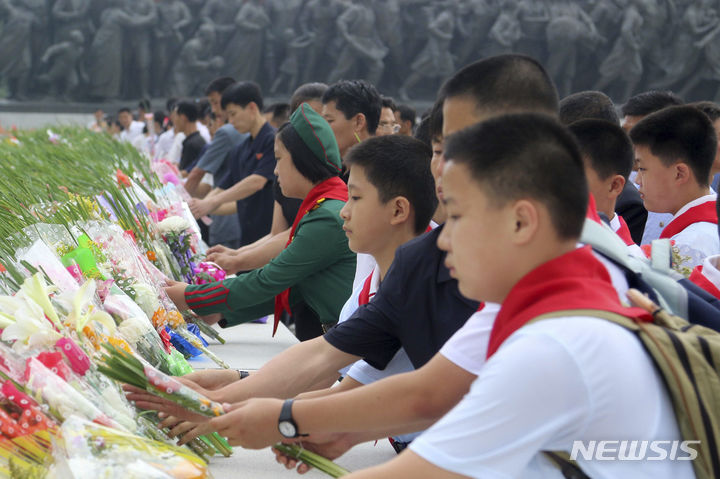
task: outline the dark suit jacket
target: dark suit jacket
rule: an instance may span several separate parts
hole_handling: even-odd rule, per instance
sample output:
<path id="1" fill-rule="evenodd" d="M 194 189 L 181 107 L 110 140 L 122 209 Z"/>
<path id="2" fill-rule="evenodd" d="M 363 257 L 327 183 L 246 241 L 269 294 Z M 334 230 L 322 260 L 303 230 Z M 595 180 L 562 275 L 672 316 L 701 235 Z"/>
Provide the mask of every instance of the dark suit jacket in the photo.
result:
<path id="1" fill-rule="evenodd" d="M 616 202 L 615 213 L 623 217 L 627 224 L 631 234 L 633 241 L 639 245 L 641 242 L 647 218 L 647 211 L 644 206 L 641 198 L 637 189 L 632 182 L 628 181 L 623 191 L 618 198 Z"/>

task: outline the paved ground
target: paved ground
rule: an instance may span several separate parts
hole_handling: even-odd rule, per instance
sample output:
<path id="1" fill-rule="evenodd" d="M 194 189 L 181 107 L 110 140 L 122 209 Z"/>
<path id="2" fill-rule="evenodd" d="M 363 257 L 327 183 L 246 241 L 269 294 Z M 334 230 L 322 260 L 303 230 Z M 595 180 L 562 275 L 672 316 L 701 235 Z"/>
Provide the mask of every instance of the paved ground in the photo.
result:
<path id="1" fill-rule="evenodd" d="M 279 328 L 275 338 L 271 337 L 272 325 L 268 324 L 245 324 L 221 331 L 221 335 L 228 341 L 225 345 L 211 344 L 210 349 L 229 364 L 232 368 L 253 370 L 259 368 L 272 357 L 297 342 L 296 338 L 283 326 Z M 211 459 L 210 469 L 215 479 L 266 479 L 301 477 L 314 478 L 325 478 L 330 477 L 316 471 L 299 477 L 294 471 L 288 471 L 276 463 L 271 450 L 254 451 L 235 448 L 233 456 L 229 458 L 218 457 Z M 394 457 L 395 453 L 386 440 L 376 443 L 368 443 L 357 446 L 336 462 L 351 471 L 360 469 L 384 462 Z M 216 364 L 205 357 L 190 362 L 195 369 L 214 368 Z"/>

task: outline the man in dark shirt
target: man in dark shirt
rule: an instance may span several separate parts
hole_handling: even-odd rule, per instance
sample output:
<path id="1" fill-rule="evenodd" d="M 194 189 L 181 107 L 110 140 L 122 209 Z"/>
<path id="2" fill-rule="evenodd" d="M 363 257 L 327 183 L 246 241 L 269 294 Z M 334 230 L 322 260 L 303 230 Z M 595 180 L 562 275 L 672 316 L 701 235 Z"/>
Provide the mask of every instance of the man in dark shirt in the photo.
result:
<path id="1" fill-rule="evenodd" d="M 194 102 L 187 100 L 181 100 L 175 104 L 175 128 L 177 132 L 181 132 L 185 134 L 185 138 L 182 144 L 182 151 L 179 165 L 179 169 L 186 174 L 191 170 L 199 158 L 201 151 L 206 143 L 198 131 L 196 123 L 199 115 L 197 106 Z"/>
<path id="2" fill-rule="evenodd" d="M 269 233 L 272 225 L 274 195 L 273 190 L 275 162 L 274 151 L 274 139 L 276 131 L 267 121 L 257 133 L 231 151 L 229 173 L 216 186 L 229 192 L 233 186 L 254 175 L 261 177 L 266 180 L 262 188 L 247 197 L 237 199 L 236 204 L 237 214 L 241 227 L 241 246 L 253 243 Z"/>
<path id="3" fill-rule="evenodd" d="M 254 82 L 239 82 L 227 88 L 222 95 L 221 105 L 227 114 L 229 123 L 240 133 L 249 133 L 250 137 L 229 153 L 230 165 L 228 174 L 216 185 L 224 191 L 201 200 L 194 200 L 190 206 L 195 218 L 201 217 L 208 213 L 221 214 L 237 214 L 241 225 L 241 245 L 251 244 L 269 233 L 272 225 L 273 205 L 273 196 L 272 187 L 275 167 L 274 144 L 275 129 L 266 121 L 262 114 L 262 97 L 260 89 Z"/>

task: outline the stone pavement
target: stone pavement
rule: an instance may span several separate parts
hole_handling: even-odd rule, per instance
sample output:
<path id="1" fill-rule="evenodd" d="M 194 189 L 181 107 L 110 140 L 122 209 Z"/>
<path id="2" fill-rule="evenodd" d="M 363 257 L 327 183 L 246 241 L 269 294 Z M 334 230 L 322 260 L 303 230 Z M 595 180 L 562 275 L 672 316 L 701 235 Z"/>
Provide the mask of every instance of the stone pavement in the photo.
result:
<path id="1" fill-rule="evenodd" d="M 222 345 L 211 340 L 211 350 L 235 369 L 256 370 L 274 356 L 298 341 L 285 326 L 281 324 L 275 337 L 271 337 L 272 327 L 270 319 L 267 324 L 245 324 L 219 331 L 227 343 Z M 294 471 L 289 471 L 275 462 L 274 455 L 269 449 L 259 451 L 247 450 L 237 447 L 230 458 L 215 457 L 210 460 L 210 469 L 215 479 L 267 479 L 300 477 L 313 478 L 329 478 L 327 475 L 314 471 L 302 476 L 297 475 Z M 351 471 L 369 467 L 391 459 L 396 455 L 386 439 L 375 443 L 360 444 L 336 461 L 340 465 Z M 214 363 L 202 355 L 199 359 L 189 361 L 194 369 L 202 369 L 218 367 Z"/>

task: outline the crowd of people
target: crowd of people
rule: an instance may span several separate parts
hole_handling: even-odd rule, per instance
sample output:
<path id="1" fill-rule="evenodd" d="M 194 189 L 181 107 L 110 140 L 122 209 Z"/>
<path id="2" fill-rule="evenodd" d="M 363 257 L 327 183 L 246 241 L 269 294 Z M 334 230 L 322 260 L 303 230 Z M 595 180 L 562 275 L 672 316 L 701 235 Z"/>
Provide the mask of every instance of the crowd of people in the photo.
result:
<path id="1" fill-rule="evenodd" d="M 128 108 L 118 112 L 117 138 L 132 143 L 156 162 L 175 163 L 191 200 L 190 207 L 211 245 L 208 258 L 238 276 L 206 285 L 171 284 L 165 290 L 180 310 L 192 310 L 208 322 L 225 328 L 267 316 L 291 318 L 300 342 L 272 359 L 258 371 L 210 370 L 190 374 L 181 381 L 226 407 L 225 415 L 209 420 L 146 392 L 128 386 L 128 395 L 138 406 L 164 412 L 166 426 L 183 441 L 216 430 L 233 444 L 259 449 L 283 440 L 302 440 L 303 446 L 334 458 L 361 442 L 388 437 L 399 455 L 395 460 L 348 477 L 563 477 L 569 466 L 542 451 L 572 451 L 576 441 L 610 440 L 679 441 L 688 438 L 680 409 L 660 369 L 634 333 L 604 318 L 608 314 L 650 323 L 658 318 L 658 305 L 628 298 L 636 288 L 659 303 L 653 281 L 629 267 L 649 255 L 657 262 L 657 244 L 671 247 L 674 271 L 662 270 L 665 279 L 700 299 L 714 312 L 707 324 L 718 323 L 720 295 L 720 237 L 714 179 L 720 171 L 720 106 L 712 102 L 686 103 L 671 91 L 648 91 L 631 97 L 619 108 L 600 91 L 585 91 L 560 98 L 551 76 L 541 63 L 525 55 L 504 54 L 481 59 L 451 74 L 438 91 L 436 104 L 419 118 L 411 108 L 397 104 L 365 79 L 299 85 L 287 104 L 265 105 L 259 84 L 226 76 L 208 81 L 202 99 L 171 99 L 164 114 L 142 102 L 136 120 Z M 694 478 L 698 465 L 666 456 L 664 460 L 606 461 L 580 456 L 573 467 L 592 477 Z M 292 468 L 296 461 L 277 452 L 279 461 Z M 101 111 L 92 127 L 103 128 Z M 711 404 L 710 417 L 717 418 L 717 404 Z M 587 232 L 605 233 L 603 242 Z M 694 375 L 692 381 L 718 381 Z"/>
<path id="2" fill-rule="evenodd" d="M 441 81 L 457 68 L 481 57 L 512 52 L 528 54 L 545 63 L 562 96 L 583 89 L 605 90 L 615 99 L 627 98 L 635 89 L 678 88 L 683 96 L 691 92 L 713 99 L 720 80 L 720 19 L 717 2 L 678 0 L 587 1 L 555 0 L 208 0 L 0 0 L 0 74 L 11 98 L 46 97 L 82 100 L 199 95 L 207 82 L 221 73 L 266 85 L 268 94 L 286 93 L 299 83 L 313 81 L 335 82 L 342 78 L 363 78 L 403 99 L 431 97 Z"/>

